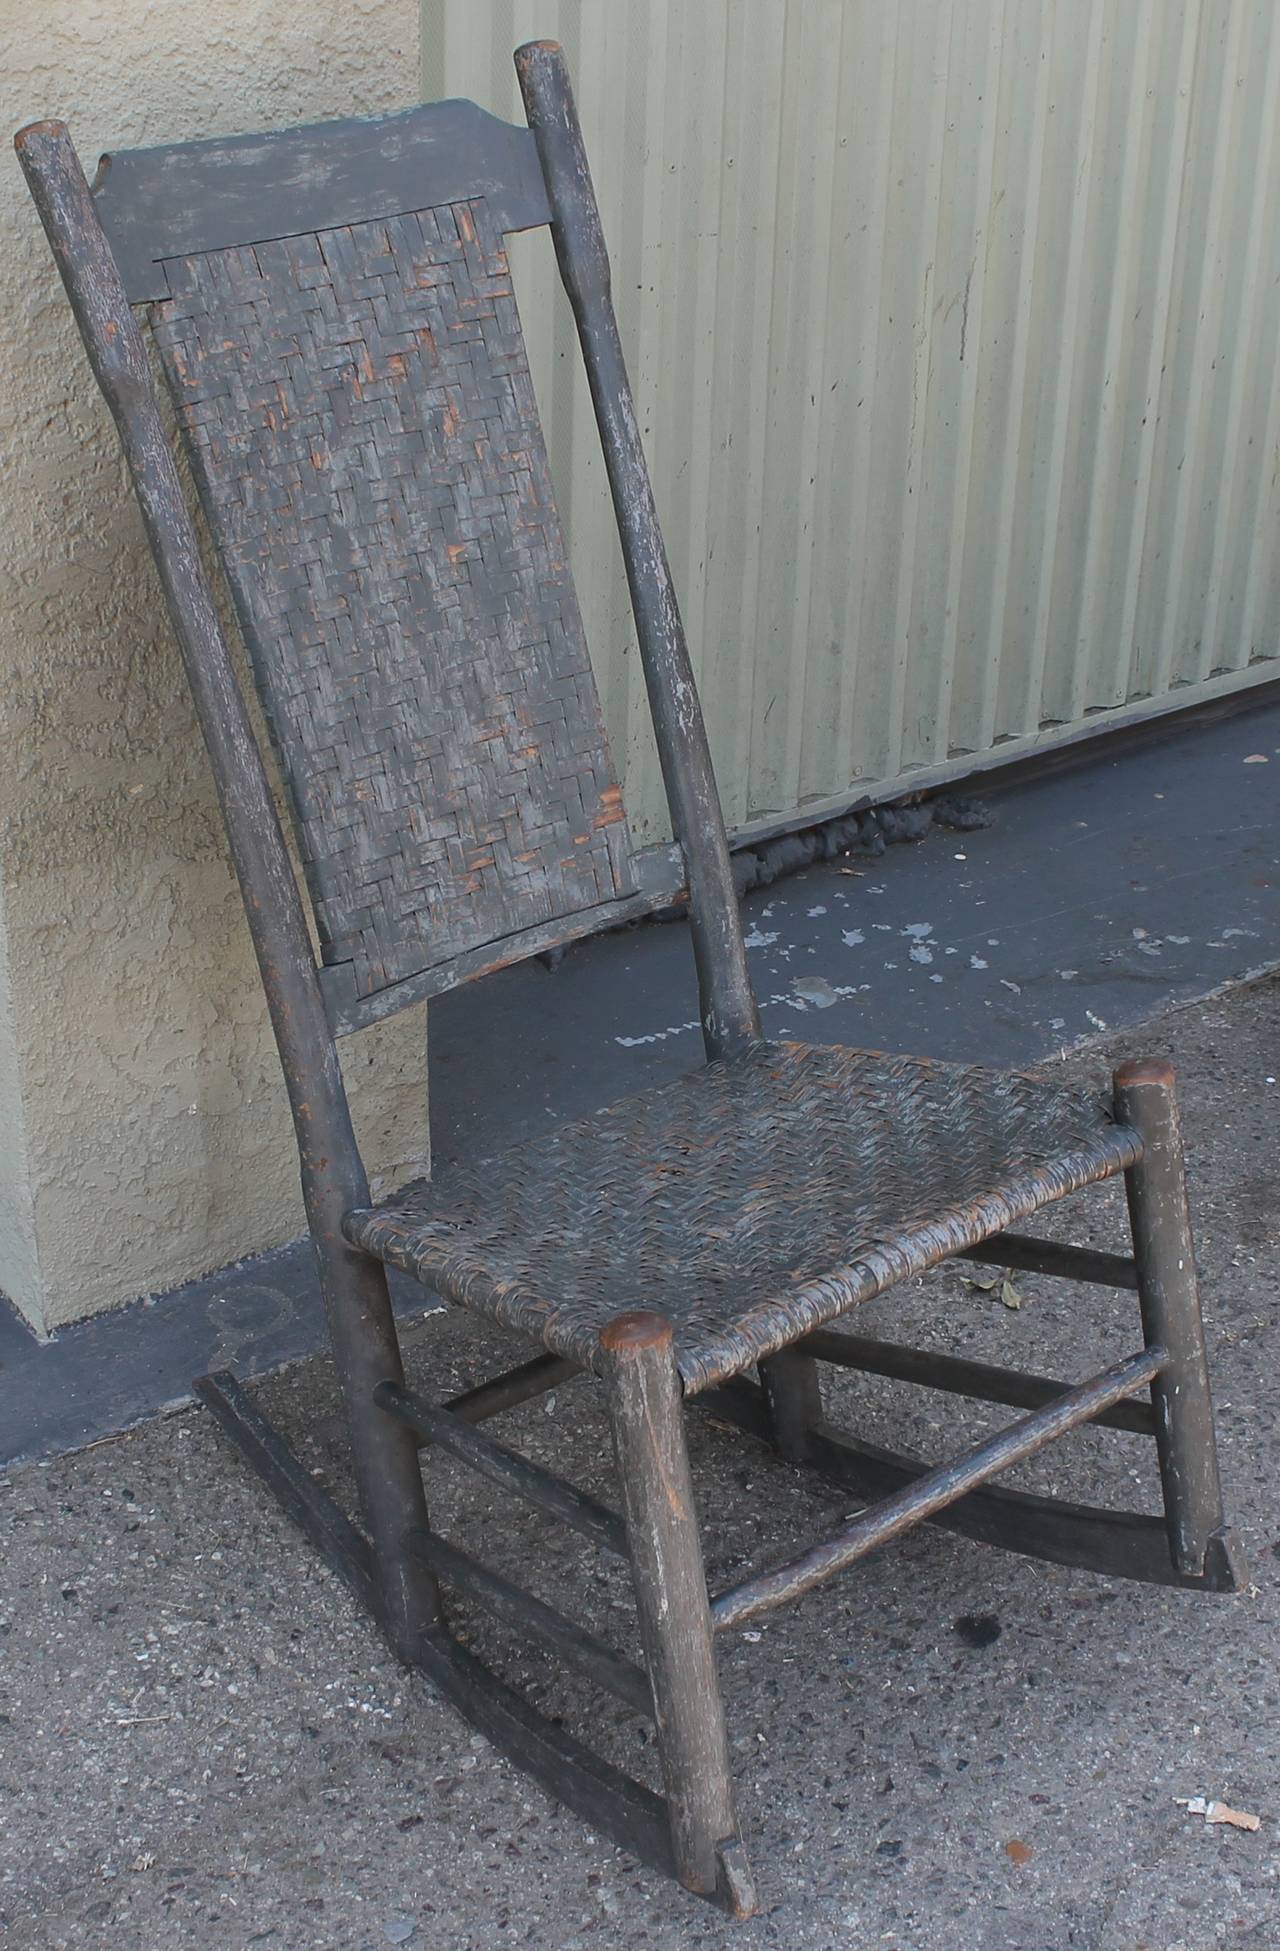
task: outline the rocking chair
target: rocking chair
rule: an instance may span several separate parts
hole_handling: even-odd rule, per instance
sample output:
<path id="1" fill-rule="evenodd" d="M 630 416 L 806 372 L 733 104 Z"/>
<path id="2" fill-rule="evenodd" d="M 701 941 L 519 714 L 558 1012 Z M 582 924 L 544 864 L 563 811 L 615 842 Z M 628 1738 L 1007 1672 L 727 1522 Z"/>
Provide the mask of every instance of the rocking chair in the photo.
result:
<path id="1" fill-rule="evenodd" d="M 534 42 L 516 53 L 527 129 L 453 100 L 382 117 L 113 155 L 89 187 L 63 124 L 34 123 L 15 140 L 99 383 L 116 419 L 209 751 L 292 1106 L 306 1205 L 347 1413 L 363 1531 L 330 1500 L 230 1375 L 196 1385 L 236 1446 L 378 1620 L 400 1658 L 425 1671 L 476 1727 L 594 1827 L 739 1916 L 755 1903 L 733 1800 L 713 1636 L 813 1587 L 922 1520 L 1064 1565 L 1208 1592 L 1239 1589 L 1242 1559 L 1224 1520 L 1171 1070 L 1147 1061 L 1117 1071 L 1112 1101 L 981 1068 L 765 1040 L 750 979 L 717 789 L 612 310 L 606 249 L 561 50 Z M 334 1039 L 414 1001 L 663 905 L 686 889 L 707 1059 L 703 1068 L 509 1152 L 449 1169 L 372 1205 L 343 1090 Z M 676 845 L 631 850 L 547 468 L 503 237 L 549 224 L 581 342 L 621 539 Z M 849 1335 L 832 1326 L 865 1300 L 952 1255 L 1137 1291 L 1143 1346 L 1075 1385 Z M 697 1396 L 784 1455 L 876 1500 L 826 1540 L 712 1596 L 705 1578 L 685 1444 L 683 1402 Z M 625 1656 L 430 1527 L 419 1452 L 430 1445 L 631 1561 L 640 1657 Z M 459 1589 L 655 1722 L 665 1797 L 630 1779 L 496 1677 L 450 1634 L 440 1587 Z M 819 1365 L 835 1363 L 1023 1410 L 1010 1427 L 936 1467 L 857 1443 L 824 1420 Z M 545 1352 L 445 1403 L 406 1388 L 385 1268 L 540 1343 Z M 1086 1421 L 1155 1437 L 1164 1518 L 1092 1509 L 987 1483 Z M 620 1512 L 481 1432 L 482 1421 L 581 1370 L 599 1379 L 614 1436 Z M 246 641 L 291 808 L 319 943 L 317 958 L 270 786 L 206 579 L 133 307 L 144 308 Z M 1121 1173 L 1128 1187 L 1133 1257 L 1049 1243 L 1010 1230 L 1041 1207 Z"/>

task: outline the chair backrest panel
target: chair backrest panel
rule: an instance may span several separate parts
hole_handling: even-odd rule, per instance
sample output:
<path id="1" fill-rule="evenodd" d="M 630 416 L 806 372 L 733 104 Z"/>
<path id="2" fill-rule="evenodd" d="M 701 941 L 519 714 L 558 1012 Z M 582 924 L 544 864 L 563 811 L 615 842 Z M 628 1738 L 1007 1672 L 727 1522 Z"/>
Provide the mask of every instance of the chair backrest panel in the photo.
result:
<path id="1" fill-rule="evenodd" d="M 137 303 L 166 296 L 165 260 L 327 229 L 483 196 L 495 226 L 504 233 L 547 224 L 551 215 L 541 166 L 531 131 L 498 119 L 467 100 L 446 100 L 375 118 L 351 118 L 297 128 L 120 152 L 103 156 L 93 188 L 95 207 L 130 300 Z"/>
<path id="2" fill-rule="evenodd" d="M 528 43 L 515 58 L 529 126 L 520 129 L 456 100 L 389 116 L 108 155 L 90 188 L 62 123 L 31 123 L 16 144 L 102 390 L 117 421 L 212 760 L 287 1074 L 307 1068 L 280 973 L 324 1006 L 330 1034 L 352 1030 L 412 1001 L 687 895 L 705 1049 L 714 1057 L 743 1048 L 761 1034 L 710 753 L 609 294 L 608 260 L 563 55 L 552 43 Z M 636 633 L 672 817 L 673 845 L 632 854 L 551 486 L 505 252 L 505 233 L 548 224 L 578 330 L 627 572 Z M 130 304 L 149 309 L 196 479 L 240 616 L 296 823 L 322 947 L 319 984 L 270 793 L 200 562 Z"/>
<path id="3" fill-rule="evenodd" d="M 343 965 L 358 1001 L 511 936 L 615 902 L 634 892 L 625 822 L 553 493 L 503 241 L 502 211 L 473 196 L 431 208 L 163 258 L 166 295 L 150 304 L 152 325 L 241 622 L 292 803 L 326 965 Z"/>

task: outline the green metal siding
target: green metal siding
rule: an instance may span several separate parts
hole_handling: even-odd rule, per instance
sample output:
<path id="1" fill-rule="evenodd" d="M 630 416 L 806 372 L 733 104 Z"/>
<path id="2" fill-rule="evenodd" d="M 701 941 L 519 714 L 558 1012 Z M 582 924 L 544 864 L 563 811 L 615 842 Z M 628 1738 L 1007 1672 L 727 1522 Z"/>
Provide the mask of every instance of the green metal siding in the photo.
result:
<path id="1" fill-rule="evenodd" d="M 1271 0 L 632 0 L 425 0 L 425 94 L 464 94 L 519 120 L 510 51 L 521 39 L 552 35 L 566 44 L 613 255 L 617 303 L 730 822 L 739 829 L 781 824 L 870 792 L 898 790 L 1272 676 L 1280 646 L 1280 585 L 1272 543 L 1280 514 L 1280 278 L 1274 214 L 1280 203 L 1280 11 Z M 516 243 L 516 273 L 590 637 L 633 821 L 644 839 L 663 835 L 665 816 L 601 464 L 545 237 Z"/>

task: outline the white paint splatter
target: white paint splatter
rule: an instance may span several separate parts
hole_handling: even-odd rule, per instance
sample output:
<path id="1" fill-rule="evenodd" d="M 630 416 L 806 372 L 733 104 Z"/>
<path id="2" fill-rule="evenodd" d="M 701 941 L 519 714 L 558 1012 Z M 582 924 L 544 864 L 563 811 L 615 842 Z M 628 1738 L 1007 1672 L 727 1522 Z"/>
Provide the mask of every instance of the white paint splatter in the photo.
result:
<path id="1" fill-rule="evenodd" d="M 905 925 L 902 931 L 904 935 L 921 941 L 934 933 L 933 926 L 925 922 L 918 922 Z"/>
<path id="2" fill-rule="evenodd" d="M 750 932 L 744 936 L 744 946 L 749 949 L 770 947 L 776 943 L 779 938 L 777 932 L 767 933 L 760 930 L 757 926 L 753 926 Z"/>
<path id="3" fill-rule="evenodd" d="M 701 1029 L 700 1021 L 695 1020 L 681 1025 L 670 1026 L 652 1033 L 632 1037 L 618 1036 L 613 1039 L 616 1044 L 624 1048 L 635 1048 L 660 1042 Z"/>
<path id="4" fill-rule="evenodd" d="M 815 1008 L 824 1009 L 835 1004 L 838 1000 L 837 992 L 833 986 L 820 976 L 798 978 L 792 985 L 795 995 L 805 1003 L 811 1003 Z"/>
<path id="5" fill-rule="evenodd" d="M 975 970 L 986 970 L 989 966 L 988 961 L 976 954 L 971 954 L 969 966 Z"/>
<path id="6" fill-rule="evenodd" d="M 808 989 L 813 978 L 798 978 L 790 992 L 771 994 L 760 999 L 762 1011 L 774 1008 L 785 1008 L 795 1012 L 807 1014 L 812 1002 L 821 1007 L 829 1006 L 829 1002 L 818 1003 L 816 994 L 806 997 L 802 992 Z M 844 1000 L 859 994 L 857 986 L 845 985 L 829 985 L 822 982 L 822 988 L 830 990 L 830 1000 Z M 865 983 L 861 988 L 866 989 L 871 986 Z"/>
<path id="7" fill-rule="evenodd" d="M 933 952 L 929 947 L 920 942 L 914 942 L 909 951 L 909 957 L 912 962 L 922 965 L 930 965 L 933 961 Z"/>
<path id="8" fill-rule="evenodd" d="M 842 939 L 845 946 L 850 947 L 856 947 L 862 945 L 865 940 L 864 932 L 860 929 L 854 928 L 842 931 Z"/>
<path id="9" fill-rule="evenodd" d="M 825 915 L 828 911 L 824 905 L 819 904 L 813 907 L 808 910 L 808 918 L 817 918 Z"/>

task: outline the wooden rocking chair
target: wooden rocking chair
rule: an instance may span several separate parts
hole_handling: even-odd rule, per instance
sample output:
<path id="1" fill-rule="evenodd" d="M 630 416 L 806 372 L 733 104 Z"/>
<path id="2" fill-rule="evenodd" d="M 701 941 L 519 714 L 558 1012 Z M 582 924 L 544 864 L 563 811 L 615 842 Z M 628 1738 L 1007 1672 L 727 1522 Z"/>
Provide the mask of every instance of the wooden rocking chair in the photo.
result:
<path id="1" fill-rule="evenodd" d="M 751 987 L 716 785 L 611 306 L 608 260 L 564 61 L 554 43 L 517 51 L 527 129 L 452 100 L 385 117 L 112 155 L 90 189 L 63 124 L 31 124 L 16 143 L 98 380 L 117 422 L 208 747 L 286 1078 L 365 1528 L 346 1519 L 229 1375 L 196 1385 L 233 1442 L 379 1621 L 401 1658 L 426 1671 L 472 1723 L 556 1796 L 643 1858 L 741 1916 L 754 1906 L 732 1793 L 713 1635 L 809 1589 L 921 1520 L 1071 1566 L 1210 1592 L 1239 1589 L 1242 1559 L 1224 1521 L 1171 1071 L 1158 1063 L 1122 1067 L 1112 1101 L 976 1068 L 765 1040 Z M 418 999 L 663 904 L 686 887 L 707 1065 L 506 1154 L 450 1169 L 372 1205 L 336 1061 L 335 1038 Z M 503 235 L 549 224 L 582 344 L 622 545 L 677 844 L 633 856 L 557 519 Z M 1143 1332 L 1139 1351 L 1076 1385 L 850 1336 L 831 1325 L 866 1299 L 956 1254 L 1137 1291 Z M 877 1499 L 827 1541 L 709 1597 L 686 1455 L 682 1402 L 697 1395 L 792 1459 Z M 430 1528 L 419 1451 L 429 1444 L 631 1561 L 640 1627 L 640 1657 L 626 1657 Z M 460 1588 L 655 1722 L 666 1797 L 633 1782 L 496 1678 L 449 1633 L 440 1586 Z M 1025 1410 L 1009 1428 L 937 1467 L 858 1444 L 823 1420 L 818 1364 L 841 1364 Z M 443 1404 L 406 1389 L 384 1264 L 544 1346 L 544 1354 Z M 1089 1508 L 984 1485 L 1088 1420 L 1155 1437 L 1165 1498 L 1163 1519 Z M 205 577 L 132 305 L 145 310 L 245 637 L 289 798 L 320 944 L 318 962 L 270 788 Z M 620 1513 L 480 1432 L 481 1421 L 581 1370 L 598 1377 L 614 1433 Z M 1061 1196 L 1123 1172 L 1132 1216 L 1133 1258 L 1039 1241 L 1007 1230 Z"/>

